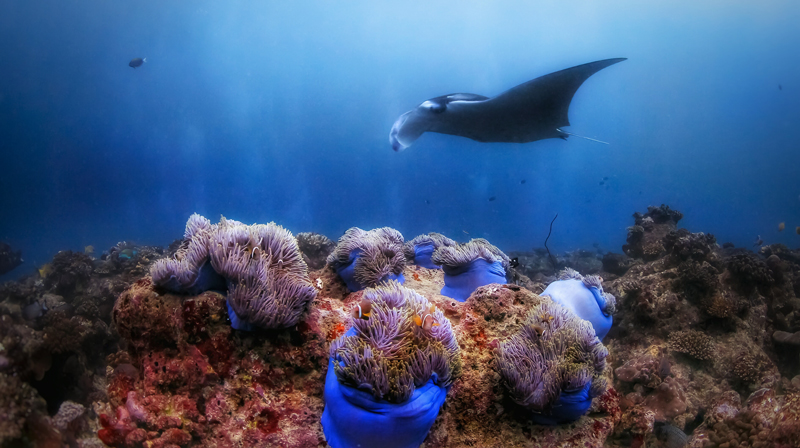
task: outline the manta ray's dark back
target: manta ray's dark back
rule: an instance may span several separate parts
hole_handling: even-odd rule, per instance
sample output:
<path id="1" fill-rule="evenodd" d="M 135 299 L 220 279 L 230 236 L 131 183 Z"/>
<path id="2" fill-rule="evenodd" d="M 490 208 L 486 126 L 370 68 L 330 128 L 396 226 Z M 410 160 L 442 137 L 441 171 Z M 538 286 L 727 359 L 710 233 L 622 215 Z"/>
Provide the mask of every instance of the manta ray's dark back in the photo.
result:
<path id="1" fill-rule="evenodd" d="M 514 87 L 492 98 L 487 98 L 479 95 L 459 93 L 434 98 L 426 101 L 402 116 L 396 121 L 390 134 L 390 141 L 394 149 L 399 151 L 409 146 L 424 132 L 434 132 L 466 137 L 481 142 L 507 142 L 524 143 L 549 138 L 564 137 L 569 134 L 558 128 L 570 125 L 568 114 L 570 103 L 575 93 L 588 78 L 600 70 L 627 58 L 613 58 L 584 64 L 545 75 Z"/>

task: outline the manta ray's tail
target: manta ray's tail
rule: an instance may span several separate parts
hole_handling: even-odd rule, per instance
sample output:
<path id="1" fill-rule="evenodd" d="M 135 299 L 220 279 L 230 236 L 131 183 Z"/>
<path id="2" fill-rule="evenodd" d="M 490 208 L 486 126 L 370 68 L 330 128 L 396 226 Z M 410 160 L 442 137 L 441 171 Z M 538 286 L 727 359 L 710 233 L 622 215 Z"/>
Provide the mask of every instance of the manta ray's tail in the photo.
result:
<path id="1" fill-rule="evenodd" d="M 573 136 L 586 139 L 592 141 L 604 144 L 609 145 L 609 143 L 596 139 L 576 134 L 564 131 L 562 129 L 558 128 L 556 130 L 561 133 L 569 136 Z"/>

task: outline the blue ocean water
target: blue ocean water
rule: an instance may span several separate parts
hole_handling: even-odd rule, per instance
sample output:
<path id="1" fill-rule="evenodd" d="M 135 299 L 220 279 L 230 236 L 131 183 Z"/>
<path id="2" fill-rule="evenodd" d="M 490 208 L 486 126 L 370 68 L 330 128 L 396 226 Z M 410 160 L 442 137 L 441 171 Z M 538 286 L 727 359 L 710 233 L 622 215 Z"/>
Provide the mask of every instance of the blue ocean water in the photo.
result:
<path id="1" fill-rule="evenodd" d="M 187 217 L 195 211 L 215 221 L 221 215 L 249 223 L 274 221 L 295 232 L 316 231 L 335 239 L 349 227 L 393 226 L 408 238 L 434 230 L 459 240 L 483 236 L 505 251 L 541 247 L 553 215 L 559 214 L 548 246 L 558 252 L 598 245 L 619 253 L 633 212 L 664 203 L 686 214 L 682 226 L 715 234 L 719 241 L 750 247 L 758 234 L 767 242 L 798 247 L 800 219 L 800 157 L 796 131 L 800 116 L 799 4 L 788 1 L 637 2 L 633 1 L 386 2 L 124 1 L 7 0 L 0 3 L 0 151 L 0 240 L 22 250 L 26 263 L 5 277 L 31 272 L 58 251 L 93 245 L 100 251 L 122 240 L 162 246 L 181 236 Z M 577 138 L 518 144 L 485 144 L 453 136 L 426 134 L 405 152 L 393 153 L 387 138 L 395 118 L 426 99 L 458 91 L 492 96 L 525 81 L 567 67 L 611 57 L 630 58 L 591 77 L 574 96 L 568 131 L 609 142 L 608 146 Z M 127 63 L 138 56 L 148 61 L 135 70 Z"/>

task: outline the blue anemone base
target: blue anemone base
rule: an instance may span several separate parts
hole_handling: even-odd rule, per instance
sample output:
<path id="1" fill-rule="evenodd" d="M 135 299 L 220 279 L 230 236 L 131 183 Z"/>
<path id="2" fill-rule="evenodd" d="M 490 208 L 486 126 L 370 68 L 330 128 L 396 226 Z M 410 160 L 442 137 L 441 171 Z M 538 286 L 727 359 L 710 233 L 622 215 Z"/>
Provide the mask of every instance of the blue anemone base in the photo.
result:
<path id="1" fill-rule="evenodd" d="M 321 420 L 327 443 L 334 448 L 418 448 L 425 439 L 445 400 L 447 392 L 446 388 L 435 384 L 435 377 L 424 385 L 416 389 L 407 402 L 397 404 L 376 400 L 371 393 L 341 384 L 336 377 L 332 358 L 328 365 L 324 393 L 325 405 Z M 351 328 L 347 334 L 352 336 L 355 331 Z"/>
<path id="2" fill-rule="evenodd" d="M 588 288 L 581 280 L 570 279 L 556 281 L 550 284 L 540 295 L 549 295 L 552 300 L 569 309 L 579 318 L 589 321 L 592 325 L 598 338 L 602 340 L 611 328 L 613 321 L 612 316 L 602 313 L 607 301 L 598 288 Z"/>
<path id="3" fill-rule="evenodd" d="M 433 253 L 436 247 L 431 243 L 426 244 L 420 244 L 415 246 L 414 249 L 415 253 L 414 264 L 418 266 L 430 269 L 441 269 L 441 266 L 434 264 L 431 259 Z"/>
<path id="4" fill-rule="evenodd" d="M 336 272 L 346 285 L 349 291 L 354 292 L 362 290 L 366 288 L 366 286 L 361 284 L 355 280 L 354 275 L 355 266 L 361 254 L 361 250 L 355 250 L 350 255 L 350 263 L 347 265 L 336 269 Z M 405 279 L 402 273 L 398 275 L 390 274 L 381 279 L 379 283 L 384 281 L 395 280 L 402 284 L 404 283 Z"/>
<path id="5" fill-rule="evenodd" d="M 250 323 L 240 318 L 235 312 L 226 300 L 226 304 L 230 321 L 231 321 L 231 327 L 236 330 L 245 331 L 253 331 L 257 330 L 257 327 Z"/>
<path id="6" fill-rule="evenodd" d="M 535 423 L 545 425 L 554 425 L 571 422 L 577 420 L 586 413 L 591 405 L 591 400 L 589 397 L 589 390 L 591 386 L 591 381 L 583 389 L 570 392 L 562 391 L 559 399 L 553 407 L 549 415 L 541 414 L 532 414 L 532 419 Z"/>
<path id="7" fill-rule="evenodd" d="M 172 277 L 166 282 L 161 285 L 163 288 L 175 293 L 193 295 L 197 295 L 210 290 L 225 291 L 226 287 L 226 280 L 214 270 L 209 261 L 206 261 L 198 271 L 198 275 L 194 283 L 188 287 L 184 287 L 178 283 L 176 279 Z"/>
<path id="8" fill-rule="evenodd" d="M 444 280 L 445 284 L 440 293 L 445 296 L 464 302 L 476 288 L 493 283 L 506 284 L 506 273 L 501 262 L 492 262 L 479 258 L 462 267 L 456 269 L 444 268 Z"/>

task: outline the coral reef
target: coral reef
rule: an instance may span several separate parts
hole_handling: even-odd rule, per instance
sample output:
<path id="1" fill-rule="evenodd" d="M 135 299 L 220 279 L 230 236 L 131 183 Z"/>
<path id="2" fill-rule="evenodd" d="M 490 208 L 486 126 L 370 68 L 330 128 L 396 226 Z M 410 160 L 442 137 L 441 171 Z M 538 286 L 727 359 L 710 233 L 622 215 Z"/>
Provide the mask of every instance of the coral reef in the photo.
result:
<path id="1" fill-rule="evenodd" d="M 24 262 L 21 257 L 21 251 L 14 251 L 7 243 L 0 242 L 0 275 L 6 274 Z"/>
<path id="2" fill-rule="evenodd" d="M 386 227 L 365 231 L 356 227 L 347 230 L 339 240 L 334 250 L 328 257 L 327 261 L 345 283 L 350 291 L 358 291 L 368 287 L 375 286 L 382 282 L 396 280 L 403 284 L 405 280 L 403 273 L 405 266 L 405 256 L 403 250 L 404 241 L 402 235 L 396 230 Z"/>
<path id="3" fill-rule="evenodd" d="M 478 238 L 465 243 L 454 246 L 441 246 L 433 253 L 432 262 L 441 266 L 444 272 L 444 286 L 441 291 L 442 295 L 461 301 L 465 301 L 473 291 L 479 287 L 493 283 L 505 284 L 510 260 L 504 253 L 484 239 Z"/>
<path id="4" fill-rule="evenodd" d="M 498 369 L 511 394 L 514 401 L 532 412 L 532 420 L 544 424 L 557 424 L 576 420 L 586 413 L 591 404 L 592 399 L 606 392 L 607 384 L 602 375 L 606 365 L 605 359 L 608 353 L 595 334 L 594 330 L 587 322 L 576 317 L 569 309 L 554 302 L 544 301 L 530 311 L 520 331 L 508 340 L 501 342 L 497 354 Z"/>
<path id="5" fill-rule="evenodd" d="M 423 442 L 443 403 L 450 385 L 461 374 L 461 360 L 459 350 L 449 321 L 442 312 L 420 295 L 395 282 L 364 290 L 362 304 L 370 309 L 369 316 L 352 317 L 352 329 L 333 342 L 325 387 L 325 408 L 321 421 L 328 443 L 335 448 L 356 446 L 417 447 Z"/>
<path id="6" fill-rule="evenodd" d="M 603 291 L 602 280 L 599 276 L 590 276 L 584 277 L 576 271 L 568 268 L 559 274 L 559 280 L 550 284 L 541 294 L 549 297 L 557 303 L 565 307 L 578 317 L 590 322 L 598 338 L 603 339 L 611 328 L 613 320 L 612 315 L 616 309 L 616 301 L 614 296 Z"/>
<path id="7" fill-rule="evenodd" d="M 668 233 L 677 229 L 677 223 L 684 217 L 681 213 L 671 209 L 664 204 L 659 207 L 650 206 L 645 214 L 634 213 L 635 224 L 628 228 L 627 244 L 623 245 L 623 252 L 631 258 L 643 259 L 647 261 L 653 260 L 661 256 L 666 252 L 662 240 Z"/>
<path id="8" fill-rule="evenodd" d="M 446 404 L 440 408 L 435 399 L 429 409 L 435 419 L 424 441 L 425 448 L 520 446 L 642 447 L 687 445 L 693 447 L 741 446 L 800 447 L 800 251 L 775 244 L 761 247 L 756 253 L 727 244 L 719 248 L 713 236 L 677 228 L 681 214 L 664 206 L 635 216 L 640 235 L 626 243 L 626 256 L 579 250 L 557 258 L 556 266 L 583 266 L 603 279 L 603 290 L 617 297 L 615 320 L 604 341 L 607 369 L 596 373 L 597 384 L 606 381 L 608 390 L 593 399 L 586 413 L 574 411 L 571 424 L 541 425 L 525 404 L 525 389 L 510 393 L 513 375 L 500 358 L 501 345 L 519 336 L 533 309 L 542 309 L 552 302 L 539 294 L 556 279 L 547 252 L 522 253 L 513 283 L 488 284 L 471 291 L 464 303 L 440 294 L 447 280 L 445 271 L 414 266 L 386 268 L 401 249 L 401 238 L 381 268 L 407 279 L 405 287 L 424 297 L 412 326 L 414 332 L 437 332 L 448 324 L 460 352 L 460 376 L 451 372 Z M 366 370 L 341 372 L 351 386 L 341 384 L 335 366 L 326 371 L 343 335 L 355 336 L 355 325 L 369 326 L 385 319 L 371 309 L 371 291 L 349 292 L 333 268 L 323 268 L 301 276 L 317 291 L 293 326 L 256 332 L 234 331 L 228 319 L 229 284 L 204 292 L 158 287 L 147 275 L 156 259 L 186 260 L 193 239 L 211 241 L 213 225 L 201 224 L 167 250 L 121 242 L 96 259 L 90 254 L 61 253 L 37 273 L 0 286 L 0 444 L 6 446 L 141 447 L 327 446 L 322 423 L 326 377 L 374 401 L 393 406 L 414 385 L 412 396 L 422 389 L 395 363 L 383 382 Z M 238 250 L 221 251 L 219 263 L 262 251 L 249 243 L 250 232 L 261 228 L 228 221 L 224 225 L 249 238 Z M 440 380 L 448 376 L 437 356 L 419 357 L 413 370 Z M 529 336 L 553 323 L 540 316 L 527 325 Z M 561 359 L 588 361 L 581 350 L 563 350 Z M 200 268 L 217 274 L 209 255 Z M 303 254 L 291 248 L 292 255 L 277 260 L 300 260 Z M 198 281 L 189 275 L 184 283 L 191 289 Z M 347 356 L 367 359 L 364 350 Z M 524 363 L 516 373 L 532 371 Z"/>
<path id="9" fill-rule="evenodd" d="M 161 256 L 161 249 L 127 244 L 127 256 L 114 261 L 113 270 L 103 270 L 109 260 L 95 260 L 89 254 L 61 251 L 38 273 L 0 286 L 0 390 L 0 446 L 102 446 L 96 435 L 97 414 L 92 410 L 92 405 L 106 400 L 106 356 L 118 350 L 118 336 L 111 326 L 111 310 L 119 294 L 147 272 L 154 258 Z"/>
<path id="10" fill-rule="evenodd" d="M 324 268 L 327 262 L 327 258 L 333 251 L 336 245 L 332 240 L 325 236 L 317 233 L 309 232 L 303 232 L 296 235 L 298 246 L 303 256 L 304 261 L 311 270 L 316 270 Z"/>
<path id="11" fill-rule="evenodd" d="M 433 263 L 431 258 L 435 250 L 442 246 L 454 246 L 458 244 L 455 241 L 439 233 L 431 232 L 431 233 L 420 235 L 409 241 L 404 244 L 404 253 L 408 261 L 418 266 L 430 269 L 441 269 L 441 267 Z"/>

